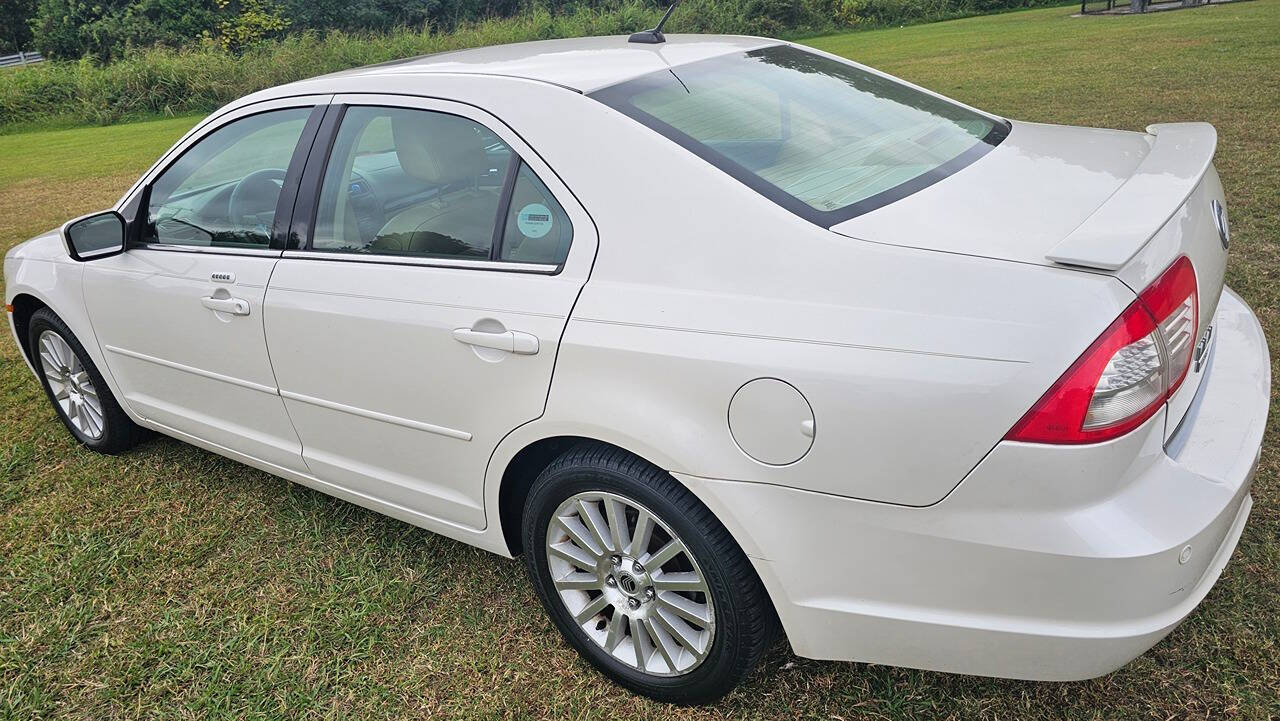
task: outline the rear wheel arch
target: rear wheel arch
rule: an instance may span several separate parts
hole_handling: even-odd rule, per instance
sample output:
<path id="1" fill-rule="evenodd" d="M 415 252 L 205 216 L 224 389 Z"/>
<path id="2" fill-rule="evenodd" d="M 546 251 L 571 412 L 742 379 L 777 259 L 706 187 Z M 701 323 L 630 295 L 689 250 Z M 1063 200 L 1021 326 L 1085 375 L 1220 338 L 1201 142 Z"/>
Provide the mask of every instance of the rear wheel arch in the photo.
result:
<path id="1" fill-rule="evenodd" d="M 519 557 L 523 551 L 521 531 L 522 521 L 529 492 L 538 475 L 558 457 L 574 445 L 591 439 L 575 436 L 556 436 L 539 439 L 528 444 L 512 457 L 503 472 L 499 488 L 498 501 L 499 520 L 505 544 L 512 557 Z"/>
<path id="2" fill-rule="evenodd" d="M 776 639 L 780 626 L 775 604 L 750 558 L 714 512 L 679 478 L 637 454 L 614 444 L 579 438 L 538 473 L 522 509 L 521 536 L 526 547 L 525 564 L 540 599 L 566 639 L 595 667 L 628 688 L 656 699 L 682 704 L 701 703 L 717 698 L 734 686 Z M 677 591 L 703 591 L 707 598 L 690 597 L 694 603 L 715 601 L 715 615 L 705 614 L 701 625 L 715 632 L 715 645 L 701 647 L 704 655 L 694 668 L 654 677 L 643 659 L 634 664 L 617 656 L 612 648 L 584 633 L 578 607 L 557 590 L 552 555 L 541 547 L 556 526 L 554 519 L 579 498 L 597 498 L 602 494 L 650 514 L 672 539 L 642 546 L 639 553 L 632 547 L 614 552 L 634 556 L 634 573 L 643 574 L 640 559 L 649 567 L 649 552 L 684 542 L 677 553 L 687 554 L 694 575 L 704 584 L 699 589 L 684 588 Z M 614 622 L 619 614 L 641 614 L 620 625 L 610 622 L 610 636 L 629 626 L 634 639 L 636 618 L 643 618 L 645 603 L 663 604 L 664 590 L 656 600 L 651 586 L 645 600 L 638 600 L 632 587 L 629 613 L 619 597 L 612 599 Z M 607 538 L 630 537 L 628 516 L 610 511 L 609 530 L 593 531 L 609 549 Z M 605 614 L 596 604 L 609 601 L 607 585 L 623 589 L 622 580 L 631 579 L 625 572 L 617 583 L 596 576 L 599 594 L 590 605 Z M 652 568 L 662 568 L 675 557 L 657 550 Z M 669 671 L 676 671 L 673 656 L 663 651 Z M 655 616 L 649 615 L 649 635 L 654 633 Z M 625 555 L 616 555 L 614 565 L 627 563 Z M 577 507 L 586 510 L 580 499 Z"/>
<path id="3" fill-rule="evenodd" d="M 521 536 L 522 522 L 530 489 L 542 471 L 552 464 L 563 454 L 578 445 L 589 444 L 619 451 L 666 472 L 666 467 L 661 463 L 649 459 L 645 454 L 621 444 L 588 436 L 572 435 L 555 435 L 529 442 L 511 458 L 502 474 L 498 494 L 498 506 L 499 520 L 506 546 L 512 557 L 519 557 L 524 550 Z M 677 477 L 668 473 L 675 483 L 697 498 L 697 494 Z M 735 539 L 739 546 L 744 545 Z"/>

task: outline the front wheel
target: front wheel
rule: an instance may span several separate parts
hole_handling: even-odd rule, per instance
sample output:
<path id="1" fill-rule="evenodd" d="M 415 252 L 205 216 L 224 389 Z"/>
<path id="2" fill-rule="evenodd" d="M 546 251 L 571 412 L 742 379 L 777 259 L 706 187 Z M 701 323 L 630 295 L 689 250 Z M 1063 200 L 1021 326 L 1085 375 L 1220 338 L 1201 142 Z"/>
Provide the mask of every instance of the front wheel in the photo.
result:
<path id="1" fill-rule="evenodd" d="M 129 419 L 111 393 L 105 381 L 83 347 L 63 321 L 51 310 L 43 308 L 34 313 L 30 319 L 28 341 L 33 363 L 43 387 L 59 418 L 76 439 L 90 449 L 107 454 L 119 453 L 132 447 L 142 438 L 143 430 Z"/>
<path id="2" fill-rule="evenodd" d="M 528 570 L 544 606 L 566 639 L 591 663 L 619 684 L 660 701 L 688 704 L 711 702 L 731 690 L 751 670 L 774 636 L 775 622 L 770 603 L 749 561 L 724 528 L 703 505 L 665 472 L 621 450 L 595 444 L 583 444 L 565 453 L 540 474 L 531 491 L 523 532 Z"/>

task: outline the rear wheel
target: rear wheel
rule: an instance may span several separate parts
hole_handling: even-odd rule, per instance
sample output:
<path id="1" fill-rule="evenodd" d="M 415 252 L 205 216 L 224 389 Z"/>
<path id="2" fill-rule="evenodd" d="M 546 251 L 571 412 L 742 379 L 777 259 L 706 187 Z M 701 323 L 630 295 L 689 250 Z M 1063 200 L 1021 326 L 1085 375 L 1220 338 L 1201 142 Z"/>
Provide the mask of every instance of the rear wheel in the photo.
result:
<path id="1" fill-rule="evenodd" d="M 100 373 L 80 343 L 61 319 L 49 309 L 43 308 L 33 314 L 29 323 L 29 347 L 32 351 L 32 359 L 43 388 L 62 422 L 78 441 L 95 451 L 111 454 L 122 452 L 135 445 L 142 438 L 143 430 L 131 421 L 117 403 Z"/>
<path id="2" fill-rule="evenodd" d="M 557 459 L 535 481 L 524 522 L 526 562 L 537 592 L 562 634 L 584 657 L 616 682 L 658 700 L 688 704 L 709 702 L 729 692 L 751 669 L 774 636 L 775 621 L 768 599 L 746 556 L 707 509 L 665 472 L 623 451 L 598 444 L 582 444 Z"/>

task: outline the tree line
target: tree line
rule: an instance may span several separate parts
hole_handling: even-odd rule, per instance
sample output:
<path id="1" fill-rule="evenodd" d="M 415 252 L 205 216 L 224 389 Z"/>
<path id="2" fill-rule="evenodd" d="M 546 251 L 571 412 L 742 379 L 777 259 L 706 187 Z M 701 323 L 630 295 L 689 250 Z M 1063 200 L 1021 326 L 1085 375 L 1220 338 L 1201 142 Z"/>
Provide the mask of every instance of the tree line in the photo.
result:
<path id="1" fill-rule="evenodd" d="M 0 0 L 0 54 L 36 49 L 49 58 L 63 60 L 91 58 L 103 65 L 146 49 L 218 50 L 236 53 L 272 41 L 312 34 L 322 38 L 333 32 L 347 34 L 385 34 L 393 30 L 444 34 L 476 21 L 519 20 L 542 15 L 561 17 L 617 16 L 637 20 L 659 10 L 671 0 Z M 1073 0 L 687 0 L 671 24 L 676 32 L 734 32 L 758 35 L 809 34 L 852 28 L 914 23 L 1030 6 L 1065 3 Z"/>
<path id="2" fill-rule="evenodd" d="M 461 22 L 514 15 L 520 10 L 520 0 L 4 0 L 0 2 L 0 52 L 37 49 L 48 57 L 60 59 L 95 58 L 104 62 L 121 57 L 128 49 L 161 46 L 179 47 L 201 40 L 236 49 L 264 40 L 306 30 L 385 31 L 399 27 L 431 27 L 448 30 Z M 548 3 L 555 7 L 564 1 Z"/>

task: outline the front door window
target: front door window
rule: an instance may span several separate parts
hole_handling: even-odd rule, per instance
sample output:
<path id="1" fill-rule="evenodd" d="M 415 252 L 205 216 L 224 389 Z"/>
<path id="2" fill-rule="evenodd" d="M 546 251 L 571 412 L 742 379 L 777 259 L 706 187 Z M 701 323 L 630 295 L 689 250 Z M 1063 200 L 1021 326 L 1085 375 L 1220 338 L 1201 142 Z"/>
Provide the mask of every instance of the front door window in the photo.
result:
<path id="1" fill-rule="evenodd" d="M 272 234 L 277 204 L 289 164 L 312 108 L 296 108 L 257 114 L 228 124 L 213 132 L 189 149 L 153 183 L 142 242 L 146 244 L 238 248 L 267 248 Z"/>

